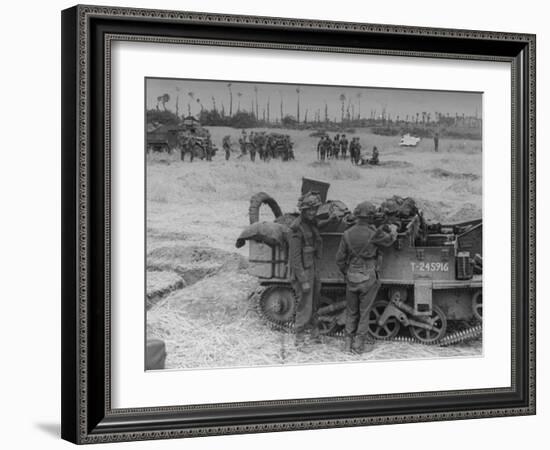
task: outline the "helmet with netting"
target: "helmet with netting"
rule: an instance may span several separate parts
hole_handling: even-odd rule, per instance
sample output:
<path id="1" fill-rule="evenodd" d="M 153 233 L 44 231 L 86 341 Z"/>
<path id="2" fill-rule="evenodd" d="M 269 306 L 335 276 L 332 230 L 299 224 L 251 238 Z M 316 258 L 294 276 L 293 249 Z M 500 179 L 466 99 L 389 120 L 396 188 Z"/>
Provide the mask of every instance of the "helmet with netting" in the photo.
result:
<path id="1" fill-rule="evenodd" d="M 312 208 L 317 208 L 322 205 L 321 197 L 318 192 L 310 191 L 300 197 L 298 201 L 298 208 L 300 211 Z"/>
<path id="2" fill-rule="evenodd" d="M 398 213 L 399 211 L 399 205 L 396 200 L 392 199 L 387 199 L 389 200 L 384 201 L 381 206 L 381 210 L 384 214 L 389 215 L 394 215 Z"/>
<path id="3" fill-rule="evenodd" d="M 358 218 L 373 218 L 376 213 L 377 209 L 375 205 L 372 203 L 368 201 L 364 201 L 364 202 L 359 203 L 354 210 L 353 215 Z"/>

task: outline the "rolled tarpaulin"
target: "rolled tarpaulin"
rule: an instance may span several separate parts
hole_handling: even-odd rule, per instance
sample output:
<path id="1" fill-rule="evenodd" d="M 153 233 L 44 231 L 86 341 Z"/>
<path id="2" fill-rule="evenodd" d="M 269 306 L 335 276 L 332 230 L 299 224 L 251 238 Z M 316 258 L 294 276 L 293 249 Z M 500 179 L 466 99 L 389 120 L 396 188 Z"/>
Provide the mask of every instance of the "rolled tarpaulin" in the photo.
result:
<path id="1" fill-rule="evenodd" d="M 270 245 L 270 246 L 281 245 L 281 246 L 285 244 L 289 230 L 289 227 L 283 224 L 272 222 L 256 222 L 249 226 L 241 233 L 236 242 L 236 247 L 239 248 L 245 245 L 246 240 L 252 240 Z"/>

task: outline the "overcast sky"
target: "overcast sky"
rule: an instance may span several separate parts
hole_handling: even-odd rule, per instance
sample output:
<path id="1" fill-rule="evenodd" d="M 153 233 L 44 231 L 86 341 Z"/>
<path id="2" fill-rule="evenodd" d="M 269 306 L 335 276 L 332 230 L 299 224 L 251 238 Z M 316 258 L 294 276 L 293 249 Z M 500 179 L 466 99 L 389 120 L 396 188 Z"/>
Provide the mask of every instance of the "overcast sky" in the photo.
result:
<path id="1" fill-rule="evenodd" d="M 226 115 L 229 113 L 229 90 L 227 86 L 230 82 L 233 95 L 233 114 L 237 110 L 239 103 L 242 110 L 250 111 L 251 105 L 255 98 L 254 86 L 258 88 L 258 111 L 261 118 L 269 99 L 271 120 L 280 118 L 281 98 L 284 106 L 284 115 L 297 116 L 297 96 L 296 89 L 300 88 L 300 119 L 304 120 L 304 114 L 308 109 L 308 120 L 315 120 L 315 112 L 319 111 L 323 120 L 326 102 L 329 118 L 339 120 L 341 116 L 341 106 L 340 95 L 345 94 L 345 110 L 349 104 L 353 106 L 356 117 L 360 109 L 361 117 L 370 117 L 373 110 L 378 117 L 384 109 L 394 119 L 398 114 L 402 120 L 408 115 L 425 112 L 430 113 L 435 120 L 435 112 L 473 116 L 481 117 L 482 109 L 482 94 L 469 92 L 438 91 L 358 87 L 344 87 L 266 83 L 258 83 L 227 81 L 209 81 L 178 79 L 146 79 L 146 105 L 149 110 L 156 107 L 158 97 L 165 93 L 170 96 L 170 100 L 166 105 L 167 109 L 175 111 L 177 98 L 179 97 L 179 113 L 186 115 L 190 104 L 191 114 L 196 115 L 201 110 L 200 103 L 207 109 L 213 109 L 213 98 L 219 111 L 224 106 Z"/>

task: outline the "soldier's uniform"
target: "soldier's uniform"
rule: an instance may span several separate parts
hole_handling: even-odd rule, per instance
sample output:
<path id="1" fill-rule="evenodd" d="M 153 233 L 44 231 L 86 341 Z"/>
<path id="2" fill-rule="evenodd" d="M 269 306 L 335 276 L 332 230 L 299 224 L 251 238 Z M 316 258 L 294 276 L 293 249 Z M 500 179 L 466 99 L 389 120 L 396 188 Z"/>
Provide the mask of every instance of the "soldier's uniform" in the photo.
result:
<path id="1" fill-rule="evenodd" d="M 327 159 L 331 159 L 333 156 L 333 142 L 330 136 L 326 136 L 325 142 L 326 148 Z"/>
<path id="2" fill-rule="evenodd" d="M 222 143 L 223 148 L 225 152 L 225 157 L 226 161 L 229 160 L 230 156 L 231 148 L 230 140 L 230 136 L 226 135 L 227 136 L 224 136 Z"/>
<path id="3" fill-rule="evenodd" d="M 293 148 L 294 144 L 291 140 L 289 135 L 285 135 L 285 149 L 283 157 L 283 160 L 286 161 L 294 159 L 294 155 Z"/>
<path id="4" fill-rule="evenodd" d="M 372 153 L 372 157 L 370 161 L 368 162 L 372 165 L 378 165 L 379 163 L 379 154 L 378 150 L 376 146 L 374 146 L 373 149 Z"/>
<path id="5" fill-rule="evenodd" d="M 388 247 L 395 241 L 397 235 L 396 227 L 384 225 L 376 229 L 372 224 L 377 209 L 371 202 L 362 202 L 356 207 L 354 214 L 358 219 L 357 223 L 351 228 L 344 232 L 336 257 L 336 264 L 346 279 L 346 300 L 347 304 L 345 334 L 346 332 L 345 351 L 350 352 L 362 353 L 366 342 L 370 340 L 368 336 L 368 317 L 373 303 L 380 287 L 380 283 L 377 272 L 379 247 Z"/>
<path id="6" fill-rule="evenodd" d="M 265 144 L 266 136 L 262 133 L 256 133 L 254 143 L 256 147 L 256 150 L 260 159 L 260 160 L 264 160 Z"/>
<path id="7" fill-rule="evenodd" d="M 355 164 L 361 164 L 361 145 L 359 139 L 360 138 L 356 138 L 355 151 Z"/>
<path id="8" fill-rule="evenodd" d="M 334 159 L 338 159 L 339 158 L 340 144 L 340 136 L 337 134 L 334 139 L 333 144 L 332 150 Z"/>
<path id="9" fill-rule="evenodd" d="M 311 329 L 311 337 L 317 341 L 319 332 L 318 325 L 317 312 L 321 286 L 319 274 L 319 263 L 322 253 L 322 241 L 315 220 L 315 214 L 321 203 L 320 194 L 310 191 L 300 198 L 298 205 L 301 215 L 292 223 L 289 244 L 289 275 L 291 284 L 297 296 L 295 323 L 296 345 L 299 349 L 305 344 L 306 330 Z"/>
<path id="10" fill-rule="evenodd" d="M 249 141 L 249 145 L 250 157 L 251 161 L 255 162 L 256 152 L 256 136 L 254 132 L 251 132 L 250 134 Z"/>
<path id="11" fill-rule="evenodd" d="M 241 135 L 239 139 L 239 141 L 241 152 L 241 156 L 245 154 L 246 154 L 247 135 L 246 134 L 245 130 L 242 130 Z"/>
<path id="12" fill-rule="evenodd" d="M 345 134 L 344 134 L 341 139 L 340 142 L 340 152 L 342 156 L 343 160 L 347 158 L 348 145 L 348 141 Z"/>
<path id="13" fill-rule="evenodd" d="M 356 149 L 356 143 L 355 138 L 352 138 L 352 139 L 349 145 L 350 161 L 353 165 L 354 164 L 356 163 L 355 159 Z"/>
<path id="14" fill-rule="evenodd" d="M 189 149 L 190 157 L 190 162 L 193 162 L 195 155 L 194 153 L 195 145 L 196 142 L 194 137 L 190 137 L 187 141 L 187 148 Z"/>

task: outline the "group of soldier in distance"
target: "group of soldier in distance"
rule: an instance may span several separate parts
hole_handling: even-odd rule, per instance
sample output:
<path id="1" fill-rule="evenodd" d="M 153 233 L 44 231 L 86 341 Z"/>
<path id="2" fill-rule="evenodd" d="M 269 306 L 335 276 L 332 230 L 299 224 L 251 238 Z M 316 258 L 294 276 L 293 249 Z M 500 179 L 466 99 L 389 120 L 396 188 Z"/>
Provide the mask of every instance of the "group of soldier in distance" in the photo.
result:
<path id="1" fill-rule="evenodd" d="M 320 139 L 317 145 L 317 159 L 320 161 L 335 159 L 347 159 L 349 151 L 349 157 L 352 164 L 361 165 L 364 163 L 375 165 L 379 165 L 379 153 L 376 146 L 373 147 L 372 156 L 370 159 L 363 159 L 361 153 L 362 148 L 359 137 L 352 137 L 350 142 L 347 138 L 345 133 L 341 135 L 337 134 L 332 139 L 329 135 L 325 134 Z"/>
<path id="2" fill-rule="evenodd" d="M 365 201 L 358 204 L 353 213 L 357 223 L 344 232 L 336 256 L 336 264 L 346 280 L 346 316 L 344 352 L 360 354 L 372 350 L 373 342 L 369 336 L 369 312 L 381 285 L 378 274 L 380 259 L 379 247 L 390 247 L 396 241 L 398 226 L 393 223 L 385 223 L 376 227 L 375 220 L 379 212 L 376 206 L 370 202 Z M 321 343 L 318 317 L 319 301 L 321 296 L 320 263 L 322 252 L 322 242 L 316 217 L 319 208 L 322 204 L 321 197 L 317 192 L 309 192 L 300 197 L 298 204 L 300 214 L 292 224 L 289 242 L 289 258 L 290 280 L 297 299 L 295 321 L 295 345 L 298 350 L 308 352 L 311 348 L 311 344 Z"/>
<path id="3" fill-rule="evenodd" d="M 239 153 L 237 159 L 249 158 L 253 163 L 258 159 L 265 162 L 275 159 L 279 159 L 283 161 L 290 161 L 295 159 L 294 148 L 290 135 L 276 132 L 256 131 L 247 132 L 243 129 L 238 139 Z M 379 153 L 377 147 L 373 147 L 371 158 L 364 158 L 362 154 L 362 148 L 359 137 L 353 137 L 349 141 L 345 134 L 337 134 L 332 138 L 327 134 L 323 134 L 317 144 L 317 159 L 322 162 L 349 158 L 352 164 L 359 165 L 366 164 L 379 165 Z M 180 154 L 180 160 L 185 161 L 188 154 L 188 161 L 192 162 L 197 158 L 203 160 L 212 161 L 218 150 L 212 141 L 209 130 L 202 129 L 202 133 L 178 133 L 174 149 Z M 234 146 L 230 135 L 225 135 L 222 139 L 222 147 L 226 162 L 231 158 Z M 167 150 L 171 154 L 171 147 L 165 141 L 160 144 L 152 140 L 148 144 L 148 151 L 158 152 Z"/>
<path id="4" fill-rule="evenodd" d="M 255 162 L 256 154 L 261 161 L 268 161 L 272 159 L 280 159 L 284 161 L 294 160 L 294 144 L 291 140 L 289 134 L 273 133 L 268 134 L 264 131 L 251 131 L 247 135 L 246 130 L 242 130 L 239 140 L 240 153 L 239 157 L 245 157 L 245 155 L 249 155 L 251 161 Z M 224 149 L 226 161 L 230 158 L 231 150 L 230 136 L 226 135 L 223 139 L 222 145 Z"/>

